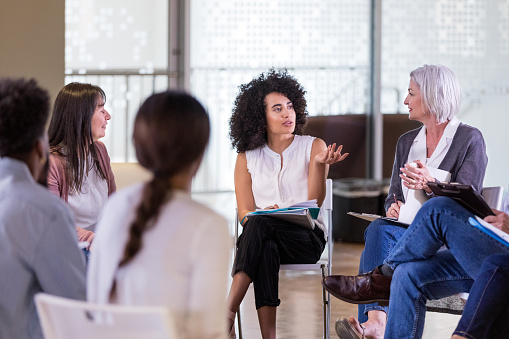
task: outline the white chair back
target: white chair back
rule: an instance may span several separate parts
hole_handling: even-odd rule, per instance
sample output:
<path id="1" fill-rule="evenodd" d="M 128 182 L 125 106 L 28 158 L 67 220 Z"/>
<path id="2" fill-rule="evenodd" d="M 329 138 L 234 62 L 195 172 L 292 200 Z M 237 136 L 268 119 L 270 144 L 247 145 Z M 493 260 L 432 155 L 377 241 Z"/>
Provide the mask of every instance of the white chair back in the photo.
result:
<path id="1" fill-rule="evenodd" d="M 142 338 L 147 339 L 164 339 L 177 338 L 168 310 L 163 307 L 138 307 L 115 305 L 99 305 L 77 300 L 69 299 L 38 292 L 35 297 L 35 301 L 45 339 L 87 339 L 91 338 L 98 339 L 109 339 L 113 338 L 132 339 Z"/>
<path id="2" fill-rule="evenodd" d="M 489 206 L 492 208 L 499 210 L 501 209 L 503 194 L 503 187 L 501 186 L 496 186 L 492 187 L 487 187 L 483 188 L 482 193 L 482 195 Z"/>
<path id="3" fill-rule="evenodd" d="M 147 181 L 151 179 L 152 175 L 150 172 L 137 163 L 111 163 L 112 172 L 113 172 L 117 189 L 118 190 L 131 185 L 141 182 Z"/>

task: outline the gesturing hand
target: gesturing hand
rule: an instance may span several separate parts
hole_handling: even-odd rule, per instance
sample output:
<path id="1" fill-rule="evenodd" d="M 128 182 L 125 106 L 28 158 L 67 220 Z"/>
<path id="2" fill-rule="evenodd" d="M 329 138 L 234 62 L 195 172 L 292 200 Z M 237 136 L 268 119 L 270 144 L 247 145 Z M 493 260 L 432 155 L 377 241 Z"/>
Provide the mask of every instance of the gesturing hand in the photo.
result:
<path id="1" fill-rule="evenodd" d="M 314 161 L 317 163 L 319 163 L 331 165 L 338 162 L 342 161 L 350 154 L 348 153 L 340 154 L 343 147 L 343 145 L 338 146 L 337 151 L 336 148 L 336 143 L 333 144 L 328 146 L 327 149 L 321 152 L 316 155 Z"/>

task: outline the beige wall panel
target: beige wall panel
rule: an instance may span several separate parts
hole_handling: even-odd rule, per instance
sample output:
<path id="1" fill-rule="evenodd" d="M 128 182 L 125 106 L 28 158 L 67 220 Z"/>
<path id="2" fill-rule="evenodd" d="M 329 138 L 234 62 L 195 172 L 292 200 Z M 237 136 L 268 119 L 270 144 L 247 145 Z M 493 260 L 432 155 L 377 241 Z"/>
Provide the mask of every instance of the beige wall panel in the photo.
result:
<path id="1" fill-rule="evenodd" d="M 35 78 L 39 84 L 49 90 L 51 97 L 51 102 L 53 102 L 58 92 L 64 86 L 64 72 L 65 62 L 64 58 L 65 42 L 65 0 L 0 0 L 0 76 Z"/>

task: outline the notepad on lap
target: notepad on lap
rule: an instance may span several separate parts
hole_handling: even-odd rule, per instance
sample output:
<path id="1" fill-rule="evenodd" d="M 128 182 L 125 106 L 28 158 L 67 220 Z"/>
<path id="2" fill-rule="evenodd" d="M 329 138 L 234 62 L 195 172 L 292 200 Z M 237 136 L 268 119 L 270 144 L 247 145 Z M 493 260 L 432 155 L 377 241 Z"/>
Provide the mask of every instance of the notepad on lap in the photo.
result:
<path id="1" fill-rule="evenodd" d="M 287 208 L 273 209 L 258 209 L 254 212 L 248 213 L 247 216 L 249 220 L 249 216 L 264 215 L 284 220 L 300 226 L 302 226 L 310 229 L 314 229 L 315 225 L 314 220 L 318 217 L 320 210 L 315 199 L 308 201 L 299 203 L 292 205 Z"/>
<path id="2" fill-rule="evenodd" d="M 380 219 L 400 224 L 403 226 L 407 226 L 410 224 L 399 221 L 398 220 L 398 219 L 390 217 L 385 217 L 380 215 L 374 214 L 362 213 L 352 212 L 348 212 L 347 214 L 361 219 L 366 220 L 371 222 L 377 219 Z"/>
<path id="3" fill-rule="evenodd" d="M 484 232 L 498 241 L 509 247 L 509 234 L 506 233 L 485 221 L 481 218 L 475 215 L 475 219 L 471 217 L 468 219 L 470 224 Z"/>
<path id="4" fill-rule="evenodd" d="M 402 205 L 400 209 L 398 221 L 410 224 L 419 210 L 422 206 L 429 198 L 424 190 L 413 190 L 409 189 L 404 205 Z M 451 174 L 447 171 L 434 168 L 428 166 L 427 168 L 431 176 L 441 182 L 450 180 Z"/>

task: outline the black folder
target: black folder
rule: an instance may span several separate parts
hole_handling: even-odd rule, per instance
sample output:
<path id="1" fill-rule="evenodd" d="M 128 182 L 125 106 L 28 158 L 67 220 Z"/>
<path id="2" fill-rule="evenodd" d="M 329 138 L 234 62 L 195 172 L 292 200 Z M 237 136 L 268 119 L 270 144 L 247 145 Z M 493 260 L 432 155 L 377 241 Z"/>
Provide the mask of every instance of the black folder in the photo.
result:
<path id="1" fill-rule="evenodd" d="M 445 196 L 453 199 L 474 214 L 482 218 L 484 218 L 489 215 L 494 215 L 492 210 L 481 195 L 470 185 L 449 183 L 429 182 L 427 184 L 434 194 L 438 196 Z"/>

